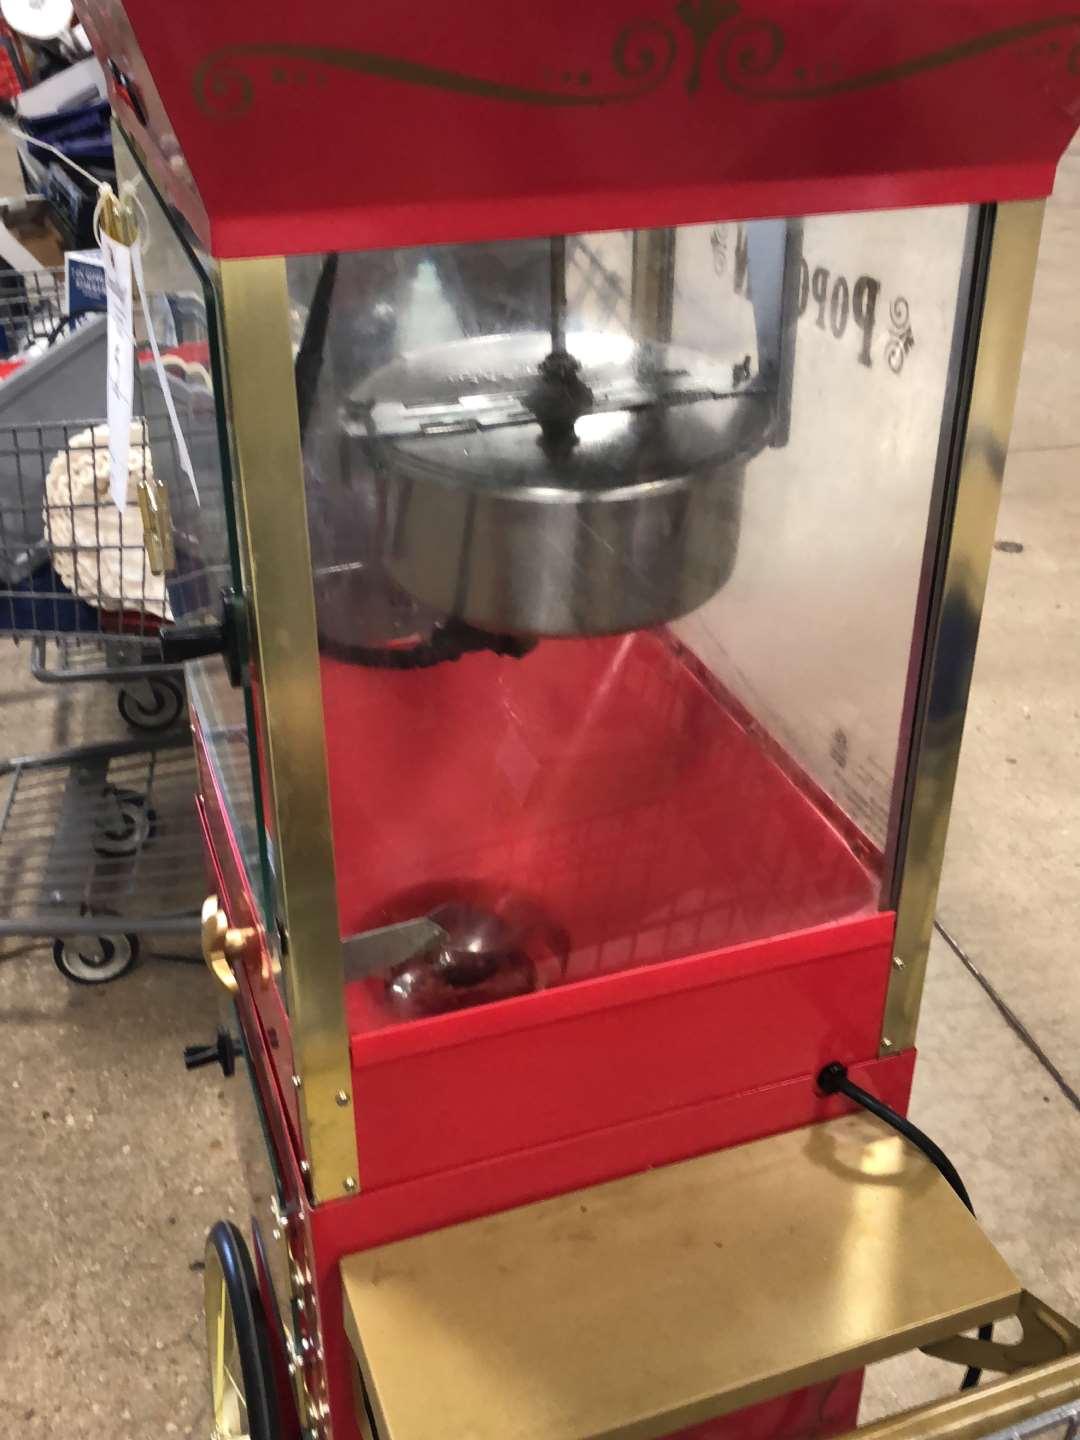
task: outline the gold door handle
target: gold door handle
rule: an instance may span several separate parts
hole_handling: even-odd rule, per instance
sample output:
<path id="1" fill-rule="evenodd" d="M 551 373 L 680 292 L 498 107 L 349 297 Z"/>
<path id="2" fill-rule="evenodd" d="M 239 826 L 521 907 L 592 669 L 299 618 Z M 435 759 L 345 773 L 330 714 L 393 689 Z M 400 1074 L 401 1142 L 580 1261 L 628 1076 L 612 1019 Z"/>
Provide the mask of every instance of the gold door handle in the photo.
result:
<path id="1" fill-rule="evenodd" d="M 245 949 L 255 934 L 254 928 L 229 927 L 227 915 L 221 907 L 215 894 L 209 894 L 203 903 L 201 932 L 203 956 L 208 967 L 219 982 L 230 992 L 235 992 L 239 986 L 231 963 L 242 957 Z"/>

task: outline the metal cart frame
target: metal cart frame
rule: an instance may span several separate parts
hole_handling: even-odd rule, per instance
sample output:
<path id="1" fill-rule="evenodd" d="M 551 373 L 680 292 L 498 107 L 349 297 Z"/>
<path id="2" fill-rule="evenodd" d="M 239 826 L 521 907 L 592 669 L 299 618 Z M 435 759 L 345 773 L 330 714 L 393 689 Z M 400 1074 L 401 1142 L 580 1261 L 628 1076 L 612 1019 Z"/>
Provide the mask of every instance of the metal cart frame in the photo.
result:
<path id="1" fill-rule="evenodd" d="M 67 977 L 82 983 L 101 983 L 123 974 L 138 957 L 138 936 L 191 936 L 197 919 L 197 900 L 203 876 L 198 825 L 190 799 L 194 786 L 194 768 L 185 733 L 178 731 L 153 743 L 131 740 L 80 746 L 0 762 L 0 936 L 39 936 L 53 939 L 54 960 Z"/>

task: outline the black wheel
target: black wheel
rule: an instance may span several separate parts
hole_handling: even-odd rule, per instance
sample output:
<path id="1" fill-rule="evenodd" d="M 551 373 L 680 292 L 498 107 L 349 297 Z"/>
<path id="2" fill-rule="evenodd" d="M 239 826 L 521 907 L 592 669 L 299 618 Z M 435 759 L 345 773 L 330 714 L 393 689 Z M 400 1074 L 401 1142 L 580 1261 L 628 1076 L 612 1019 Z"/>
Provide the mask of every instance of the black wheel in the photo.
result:
<path id="1" fill-rule="evenodd" d="M 156 833 L 156 813 L 146 802 L 146 797 L 138 792 L 108 785 L 103 792 L 106 803 L 101 814 L 95 818 L 94 853 L 103 859 L 133 858 Z"/>
<path id="2" fill-rule="evenodd" d="M 76 983 L 90 985 L 107 983 L 127 973 L 134 965 L 138 956 L 138 940 L 134 934 L 120 932 L 108 935 L 87 933 L 74 936 L 56 938 L 53 943 L 53 957 L 58 968 L 65 977 Z"/>
<path id="3" fill-rule="evenodd" d="M 154 676 L 119 688 L 117 696 L 117 708 L 124 721 L 134 729 L 153 732 L 165 730 L 175 724 L 184 711 L 185 703 L 184 690 L 179 682 L 164 676 Z"/>
<path id="4" fill-rule="evenodd" d="M 219 1221 L 208 1234 L 205 1256 L 204 1297 L 211 1398 L 211 1425 L 215 1440 L 280 1440 L 281 1430 L 266 1316 L 247 1245 L 239 1229 L 229 1221 Z"/>

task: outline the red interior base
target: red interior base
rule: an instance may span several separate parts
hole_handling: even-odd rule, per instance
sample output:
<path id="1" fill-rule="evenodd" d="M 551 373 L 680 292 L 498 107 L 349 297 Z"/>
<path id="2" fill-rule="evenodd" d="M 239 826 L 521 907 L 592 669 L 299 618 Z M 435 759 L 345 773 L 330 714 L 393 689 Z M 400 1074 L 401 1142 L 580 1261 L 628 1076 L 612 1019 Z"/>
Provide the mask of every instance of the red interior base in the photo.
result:
<path id="1" fill-rule="evenodd" d="M 543 642 L 523 660 L 474 655 L 425 670 L 381 671 L 323 658 L 322 673 L 341 923 L 345 935 L 426 913 L 442 900 L 469 898 L 491 905 L 512 897 L 541 912 L 567 945 L 566 978 L 572 980 L 726 947 L 871 911 L 877 902 L 878 881 L 806 786 L 801 786 L 659 632 L 639 632 L 625 637 Z M 379 981 L 349 996 L 353 1032 L 393 1024 Z"/>

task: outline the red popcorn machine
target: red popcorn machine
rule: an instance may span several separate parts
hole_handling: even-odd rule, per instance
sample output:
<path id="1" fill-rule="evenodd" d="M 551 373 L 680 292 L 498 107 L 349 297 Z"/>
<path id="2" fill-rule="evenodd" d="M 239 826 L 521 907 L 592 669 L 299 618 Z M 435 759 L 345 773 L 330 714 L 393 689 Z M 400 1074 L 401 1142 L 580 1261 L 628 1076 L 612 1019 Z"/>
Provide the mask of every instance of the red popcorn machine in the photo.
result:
<path id="1" fill-rule="evenodd" d="M 215 1440 L 587 1440 L 681 1435 L 703 1440 L 1009 1436 L 1080 1399 L 1080 1331 L 1027 1292 L 978 1227 L 950 1161 L 906 1119 L 922 984 L 1046 193 L 1080 114 L 1080 19 L 1043 0 L 685 0 L 322 6 L 82 0 L 81 15 L 110 76 L 119 169 L 163 366 L 139 370 L 146 422 L 174 407 L 194 478 L 169 426 L 150 426 L 173 626 L 161 643 L 186 665 L 209 871 L 203 946 L 231 1010 L 216 1042 L 188 1055 L 232 1071 L 252 1201 L 250 1224 L 215 1226 L 206 1253 L 208 1349 Z M 955 1397 L 856 1431 L 863 1367 L 916 1347 L 967 1371 Z M 1003 1318 L 1020 1317 L 1020 1342 L 992 1335 Z"/>

